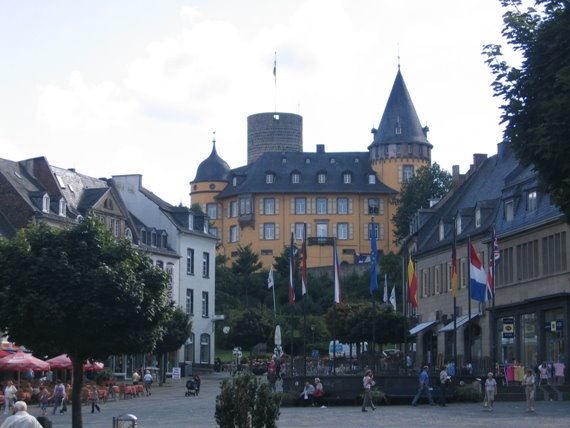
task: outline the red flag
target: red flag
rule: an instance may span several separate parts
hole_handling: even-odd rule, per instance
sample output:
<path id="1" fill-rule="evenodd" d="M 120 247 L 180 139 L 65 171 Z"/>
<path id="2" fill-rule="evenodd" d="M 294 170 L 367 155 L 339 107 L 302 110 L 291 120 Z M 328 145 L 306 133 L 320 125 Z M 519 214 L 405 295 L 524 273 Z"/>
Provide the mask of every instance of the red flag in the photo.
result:
<path id="1" fill-rule="evenodd" d="M 414 266 L 410 255 L 408 266 L 408 278 L 410 297 L 410 302 L 413 308 L 418 308 L 417 295 L 417 278 L 415 272 Z"/>

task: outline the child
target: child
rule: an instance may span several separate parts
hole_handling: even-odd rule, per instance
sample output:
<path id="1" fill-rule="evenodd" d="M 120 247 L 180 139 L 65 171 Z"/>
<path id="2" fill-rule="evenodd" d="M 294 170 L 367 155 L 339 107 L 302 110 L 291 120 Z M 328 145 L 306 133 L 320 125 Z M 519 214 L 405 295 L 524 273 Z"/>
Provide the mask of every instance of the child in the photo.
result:
<path id="1" fill-rule="evenodd" d="M 492 411 L 494 402 L 497 392 L 497 383 L 493 376 L 493 372 L 489 372 L 488 377 L 485 382 L 485 402 L 484 407 L 488 407 L 488 411 Z"/>
<path id="2" fill-rule="evenodd" d="M 49 402 L 50 395 L 46 387 L 42 387 L 40 391 L 39 399 L 39 403 L 41 411 L 42 411 L 42 415 L 45 416 L 47 415 L 47 410 Z"/>

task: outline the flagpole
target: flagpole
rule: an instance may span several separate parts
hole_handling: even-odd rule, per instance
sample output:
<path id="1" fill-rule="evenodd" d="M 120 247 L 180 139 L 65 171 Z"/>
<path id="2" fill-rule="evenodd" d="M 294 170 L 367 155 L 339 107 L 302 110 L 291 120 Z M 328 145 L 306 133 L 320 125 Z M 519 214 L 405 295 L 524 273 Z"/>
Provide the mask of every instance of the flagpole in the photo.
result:
<path id="1" fill-rule="evenodd" d="M 496 274 L 496 259 L 495 250 L 499 251 L 495 247 L 496 239 L 497 241 L 496 234 L 495 225 L 493 225 L 492 230 L 491 255 L 490 257 L 491 263 L 489 267 L 491 270 L 493 284 L 492 289 L 492 297 L 491 318 L 490 322 L 491 326 L 491 347 L 493 367 L 495 366 L 496 358 L 496 339 L 495 316 L 495 300 L 497 279 Z"/>
<path id="2" fill-rule="evenodd" d="M 402 259 L 402 312 L 404 316 L 403 319 L 403 325 L 404 329 L 403 333 L 404 343 L 404 359 L 406 367 L 406 375 L 409 369 L 407 362 L 408 350 L 408 322 L 407 315 L 408 317 L 407 305 L 408 307 L 407 300 L 406 285 L 407 281 L 406 270 L 406 263 L 407 257 Z"/>
<path id="3" fill-rule="evenodd" d="M 293 359 L 294 347 L 293 343 L 294 331 L 294 319 L 293 315 L 294 311 L 294 302 L 295 298 L 294 289 L 294 269 L 295 265 L 293 245 L 294 245 L 294 232 L 291 233 L 290 247 L 289 251 L 290 255 L 289 289 L 290 317 L 291 326 L 290 333 L 290 375 L 293 376 Z"/>
<path id="4" fill-rule="evenodd" d="M 303 368 L 304 376 L 306 376 L 307 366 L 306 343 L 306 333 L 307 329 L 306 320 L 306 307 L 308 294 L 307 285 L 306 281 L 307 281 L 306 265 L 307 263 L 306 256 L 307 258 L 306 249 L 306 223 L 304 223 L 303 230 L 302 257 L 302 273 L 303 299 L 303 362 L 304 360 Z"/>
<path id="5" fill-rule="evenodd" d="M 276 106 L 277 104 L 277 93 L 276 84 L 277 80 L 276 75 L 277 71 L 276 70 L 276 52 L 275 50 L 274 57 L 274 66 L 273 70 L 274 80 L 274 111 L 276 114 L 277 110 Z"/>
<path id="6" fill-rule="evenodd" d="M 453 357 L 454 359 L 455 373 L 459 373 L 457 363 L 458 363 L 457 358 L 457 307 L 458 280 L 457 252 L 456 220 L 456 216 L 453 219 L 453 231 L 452 254 L 452 290 L 453 298 L 454 330 L 453 336 L 454 338 L 454 353 Z"/>
<path id="7" fill-rule="evenodd" d="M 471 317 L 471 247 L 472 245 L 470 236 L 468 236 L 467 262 L 468 272 L 468 315 L 466 327 L 467 339 L 467 344 L 468 348 L 465 353 L 466 359 L 465 363 L 471 363 Z"/>
<path id="8" fill-rule="evenodd" d="M 376 272 L 377 262 L 376 231 L 374 217 L 371 217 L 370 231 L 369 235 L 371 243 L 370 265 L 370 289 L 372 304 L 372 353 L 373 369 L 376 373 L 376 354 L 375 350 L 376 344 L 376 305 L 374 292 L 378 290 L 377 277 L 377 270 Z"/>

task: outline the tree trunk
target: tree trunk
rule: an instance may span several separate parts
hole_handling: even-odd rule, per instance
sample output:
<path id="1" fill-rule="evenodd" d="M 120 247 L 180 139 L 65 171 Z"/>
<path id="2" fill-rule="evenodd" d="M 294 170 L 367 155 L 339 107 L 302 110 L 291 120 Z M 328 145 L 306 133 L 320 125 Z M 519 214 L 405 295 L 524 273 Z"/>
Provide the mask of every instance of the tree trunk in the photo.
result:
<path id="1" fill-rule="evenodd" d="M 73 380 L 72 387 L 72 428 L 82 428 L 82 416 L 81 391 L 83 383 L 83 365 L 84 361 L 81 359 L 73 356 L 69 356 L 72 361 L 73 368 L 72 375 Z"/>

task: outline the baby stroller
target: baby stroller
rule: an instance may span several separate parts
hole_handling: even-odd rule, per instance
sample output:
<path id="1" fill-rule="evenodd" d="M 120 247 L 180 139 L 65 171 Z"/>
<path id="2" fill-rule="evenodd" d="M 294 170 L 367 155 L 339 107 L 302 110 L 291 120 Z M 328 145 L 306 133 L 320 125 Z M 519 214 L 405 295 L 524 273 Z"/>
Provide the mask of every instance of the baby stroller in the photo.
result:
<path id="1" fill-rule="evenodd" d="M 200 385 L 200 381 L 199 377 L 195 376 L 194 378 L 190 379 L 186 382 L 186 386 L 187 390 L 185 394 L 186 397 L 191 396 L 197 396 L 199 395 Z"/>

